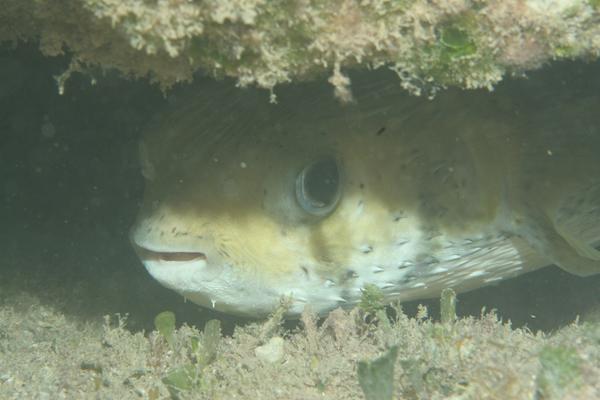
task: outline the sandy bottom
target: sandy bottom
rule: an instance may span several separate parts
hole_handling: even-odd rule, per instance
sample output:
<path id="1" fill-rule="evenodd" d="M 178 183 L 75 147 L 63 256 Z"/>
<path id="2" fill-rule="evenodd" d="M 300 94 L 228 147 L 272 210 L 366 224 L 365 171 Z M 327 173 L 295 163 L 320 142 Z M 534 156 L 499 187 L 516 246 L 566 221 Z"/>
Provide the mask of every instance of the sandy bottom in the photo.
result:
<path id="1" fill-rule="evenodd" d="M 573 322 L 549 334 L 511 326 L 492 313 L 460 318 L 457 322 L 442 324 L 429 317 L 425 307 L 418 307 L 411 317 L 404 313 L 393 313 L 392 323 L 367 315 L 358 308 L 351 311 L 337 310 L 320 322 L 308 313 L 295 323 L 281 323 L 277 318 L 257 322 L 229 320 L 193 310 L 179 310 L 177 328 L 170 338 L 156 331 L 133 328 L 145 324 L 141 315 L 131 315 L 132 326 L 125 315 L 85 314 L 78 290 L 51 288 L 39 297 L 23 289 L 13 280 L 14 286 L 1 288 L 0 311 L 0 399 L 156 399 L 174 397 L 200 399 L 364 399 L 357 375 L 358 361 L 375 359 L 393 344 L 399 347 L 392 380 L 396 396 L 403 399 L 532 399 L 600 399 L 600 321 L 589 313 L 585 322 Z M 210 350 L 215 352 L 208 360 L 203 354 L 208 349 L 200 317 L 222 319 L 222 331 Z M 170 379 L 183 371 L 188 375 L 173 388 Z M 77 304 L 82 308 L 73 314 Z"/>

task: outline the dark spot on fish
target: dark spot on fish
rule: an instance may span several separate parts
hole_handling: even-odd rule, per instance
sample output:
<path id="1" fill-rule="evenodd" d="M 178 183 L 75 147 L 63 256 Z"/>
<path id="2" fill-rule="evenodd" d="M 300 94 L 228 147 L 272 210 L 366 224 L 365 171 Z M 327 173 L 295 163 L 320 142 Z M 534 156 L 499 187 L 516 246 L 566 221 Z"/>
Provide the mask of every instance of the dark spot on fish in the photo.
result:
<path id="1" fill-rule="evenodd" d="M 393 221 L 396 222 L 400 221 L 401 219 L 405 218 L 405 215 L 403 211 L 399 211 L 401 212 L 394 213 Z"/>
<path id="2" fill-rule="evenodd" d="M 227 258 L 231 257 L 230 256 L 227 251 L 221 249 L 217 252 L 221 255 Z"/>
<path id="3" fill-rule="evenodd" d="M 163 237 L 164 235 L 164 231 L 161 231 L 160 233 L 160 237 Z"/>
<path id="4" fill-rule="evenodd" d="M 439 230 L 435 229 L 427 230 L 429 229 L 423 229 L 425 230 L 424 235 L 424 240 L 428 241 L 432 241 L 434 239 L 440 236 L 442 236 L 442 234 Z"/>
<path id="5" fill-rule="evenodd" d="M 267 194 L 268 193 L 266 188 L 264 189 L 263 190 L 263 195 L 266 196 Z"/>
<path id="6" fill-rule="evenodd" d="M 171 233 L 175 233 L 177 228 L 175 227 L 173 227 L 171 231 Z"/>
<path id="7" fill-rule="evenodd" d="M 431 256 L 427 256 L 422 262 L 423 265 L 425 266 L 429 266 L 434 265 L 439 263 L 439 259 L 438 259 L 435 257 Z"/>
<path id="8" fill-rule="evenodd" d="M 162 214 L 159 219 L 159 221 L 160 221 L 164 220 L 165 216 L 165 214 Z"/>
<path id="9" fill-rule="evenodd" d="M 400 239 L 395 242 L 396 247 L 397 246 L 400 247 L 406 244 L 411 240 L 407 239 Z"/>
<path id="10" fill-rule="evenodd" d="M 358 276 L 358 274 L 353 270 L 347 270 L 344 275 L 344 280 L 348 280 L 357 278 Z"/>
<path id="11" fill-rule="evenodd" d="M 381 127 L 376 133 L 377 136 L 379 136 L 385 132 L 386 128 L 387 127 Z"/>
<path id="12" fill-rule="evenodd" d="M 367 254 L 373 251 L 373 247 L 371 245 L 367 245 L 366 247 L 361 250 L 361 251 L 363 254 Z"/>
<path id="13" fill-rule="evenodd" d="M 399 283 L 404 284 L 410 283 L 411 282 L 417 279 L 418 277 L 417 275 L 411 272 L 409 272 L 400 279 Z"/>
<path id="14" fill-rule="evenodd" d="M 360 189 L 364 189 L 365 186 L 364 183 L 360 183 L 359 186 Z"/>
<path id="15" fill-rule="evenodd" d="M 308 268 L 304 266 L 301 266 L 301 268 L 305 275 L 307 279 L 310 278 L 310 274 Z"/>

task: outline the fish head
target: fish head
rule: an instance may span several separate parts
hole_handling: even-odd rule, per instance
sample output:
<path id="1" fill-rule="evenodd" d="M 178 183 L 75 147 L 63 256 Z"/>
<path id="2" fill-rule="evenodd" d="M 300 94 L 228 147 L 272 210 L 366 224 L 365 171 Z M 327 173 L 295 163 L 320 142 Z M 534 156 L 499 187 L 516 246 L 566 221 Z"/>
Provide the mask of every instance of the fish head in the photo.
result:
<path id="1" fill-rule="evenodd" d="M 284 118 L 251 110 L 236 111 L 236 117 L 228 120 L 224 113 L 186 112 L 162 125 L 144 138 L 140 147 L 143 174 L 147 178 L 144 202 L 131 236 L 135 249 L 149 273 L 163 285 L 178 292 L 195 303 L 227 313 L 251 316 L 265 316 L 278 305 L 282 297 L 291 298 L 290 315 L 299 315 L 306 305 L 321 314 L 338 306 L 357 302 L 365 283 L 388 284 L 407 273 L 400 260 L 424 259 L 425 250 L 418 239 L 424 235 L 417 216 L 410 212 L 420 201 L 411 174 L 398 175 L 411 156 L 410 150 L 397 145 L 397 137 L 384 134 L 380 119 L 352 118 L 353 111 L 317 116 L 296 111 Z"/>

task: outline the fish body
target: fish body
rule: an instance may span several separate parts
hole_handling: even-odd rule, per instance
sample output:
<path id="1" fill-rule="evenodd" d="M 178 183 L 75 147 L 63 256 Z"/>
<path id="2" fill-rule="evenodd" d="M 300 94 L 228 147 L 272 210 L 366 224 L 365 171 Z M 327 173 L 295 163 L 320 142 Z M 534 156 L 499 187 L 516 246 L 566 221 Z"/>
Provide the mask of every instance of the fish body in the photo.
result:
<path id="1" fill-rule="evenodd" d="M 390 299 L 407 300 L 437 296 L 446 286 L 462 292 L 553 264 L 584 277 L 600 271 L 600 198 L 600 119 L 597 112 L 600 101 L 592 97 L 570 102 L 541 100 L 527 105 L 510 95 L 446 91 L 433 100 L 408 97 L 392 84 L 365 80 L 354 85 L 355 103 L 340 105 L 322 85 L 302 85 L 280 91 L 278 104 L 268 104 L 260 92 L 229 89 L 225 83 L 206 83 L 203 90 L 160 118 L 148 132 L 139 147 L 143 173 L 147 180 L 144 202 L 130 237 L 148 272 L 163 285 L 204 306 L 237 315 L 264 316 L 273 310 L 284 296 L 291 298 L 289 317 L 298 316 L 306 306 L 319 313 L 357 303 L 366 284 L 375 284 Z"/>

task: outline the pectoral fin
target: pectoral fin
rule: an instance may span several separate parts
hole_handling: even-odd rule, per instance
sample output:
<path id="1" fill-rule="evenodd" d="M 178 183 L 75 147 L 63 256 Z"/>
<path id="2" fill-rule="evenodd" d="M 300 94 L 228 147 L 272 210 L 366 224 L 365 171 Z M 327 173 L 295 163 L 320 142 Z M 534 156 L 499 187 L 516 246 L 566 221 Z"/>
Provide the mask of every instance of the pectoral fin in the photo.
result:
<path id="1" fill-rule="evenodd" d="M 542 212 L 529 209 L 527 211 L 513 218 L 512 225 L 512 232 L 523 239 L 542 256 L 569 273 L 583 277 L 600 273 L 600 251 L 583 241 L 564 229 L 559 227 Z"/>

